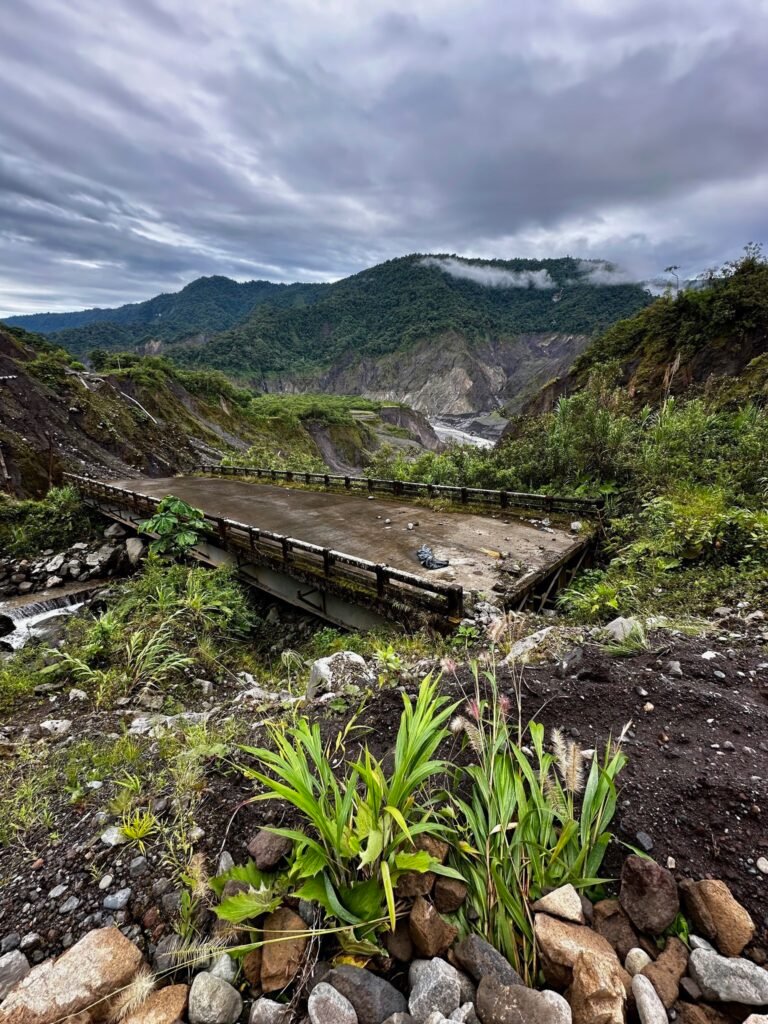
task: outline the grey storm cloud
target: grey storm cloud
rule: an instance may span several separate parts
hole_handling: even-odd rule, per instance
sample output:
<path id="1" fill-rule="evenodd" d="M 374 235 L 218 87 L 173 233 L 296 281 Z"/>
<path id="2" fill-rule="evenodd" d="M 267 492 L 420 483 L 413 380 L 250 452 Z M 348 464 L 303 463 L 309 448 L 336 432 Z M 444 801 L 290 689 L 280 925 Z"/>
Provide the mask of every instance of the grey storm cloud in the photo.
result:
<path id="1" fill-rule="evenodd" d="M 202 273 L 277 280 L 330 280 L 406 252 L 458 252 L 469 257 L 538 257 L 567 255 L 605 262 L 588 273 L 646 281 L 674 262 L 689 276 L 736 255 L 747 241 L 768 239 L 768 134 L 764 129 L 768 82 L 764 72 L 768 11 L 762 0 L 560 0 L 526 7 L 500 0 L 372 0 L 367 4 L 346 0 L 82 0 L 6 0 L 0 44 L 0 314 L 116 304 L 175 289 Z"/>

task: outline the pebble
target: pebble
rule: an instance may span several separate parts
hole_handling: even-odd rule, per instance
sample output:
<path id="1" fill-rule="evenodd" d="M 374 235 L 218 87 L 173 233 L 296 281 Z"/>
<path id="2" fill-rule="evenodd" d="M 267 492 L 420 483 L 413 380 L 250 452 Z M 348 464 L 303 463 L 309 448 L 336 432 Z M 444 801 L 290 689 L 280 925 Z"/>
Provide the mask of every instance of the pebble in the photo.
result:
<path id="1" fill-rule="evenodd" d="M 50 891 L 48 895 L 50 899 L 56 900 L 65 893 L 68 887 L 68 884 L 59 884 Z"/>
<path id="2" fill-rule="evenodd" d="M 30 971 L 30 965 L 26 956 L 18 950 L 13 950 L 0 957 L 0 1003 L 7 995 Z"/>
<path id="3" fill-rule="evenodd" d="M 632 980 L 632 992 L 635 998 L 638 1014 L 642 1024 L 667 1024 L 668 1019 L 665 1007 L 650 980 L 642 974 L 636 974 Z"/>
<path id="4" fill-rule="evenodd" d="M 249 1024 L 287 1024 L 291 1017 L 290 1007 L 266 997 L 260 997 L 253 1003 L 249 1020 Z"/>
<path id="5" fill-rule="evenodd" d="M 149 869 L 148 862 L 144 856 L 138 856 L 131 861 L 129 867 L 129 874 L 131 878 L 136 878 L 146 873 Z"/>
<path id="6" fill-rule="evenodd" d="M 768 859 L 765 857 L 761 857 L 757 859 L 756 865 L 757 869 L 764 875 L 768 875 Z"/>
<path id="7" fill-rule="evenodd" d="M 127 906 L 132 894 L 132 888 L 124 888 L 113 894 L 106 896 L 103 902 L 104 909 L 115 911 L 124 910 Z"/>
<path id="8" fill-rule="evenodd" d="M 358 1024 L 358 1016 L 351 1002 L 331 985 L 325 982 L 321 982 L 313 988 L 309 997 L 307 1007 L 310 1020 L 313 1024 Z"/>
<path id="9" fill-rule="evenodd" d="M 0 954 L 4 954 L 18 948 L 20 944 L 21 938 L 17 932 L 12 932 L 3 937 L 2 941 L 0 941 Z"/>
<path id="10" fill-rule="evenodd" d="M 126 837 L 118 826 L 110 826 L 100 835 L 101 842 L 108 846 L 116 846 L 124 844 L 128 841 Z"/>
<path id="11" fill-rule="evenodd" d="M 112 884 L 113 880 L 113 876 L 110 874 L 105 874 L 101 879 L 98 884 L 98 888 L 103 891 L 109 888 Z"/>
<path id="12" fill-rule="evenodd" d="M 240 994 L 226 981 L 207 972 L 200 972 L 194 978 L 189 992 L 188 1017 L 190 1024 L 233 1024 L 240 1016 L 243 1004 Z"/>
<path id="13" fill-rule="evenodd" d="M 647 966 L 653 961 L 648 953 L 639 947 L 635 947 L 629 950 L 625 959 L 624 967 L 628 974 L 633 977 L 641 972 Z"/>
<path id="14" fill-rule="evenodd" d="M 59 913 L 63 915 L 71 913 L 79 907 L 81 902 L 76 896 L 70 896 L 59 908 Z"/>

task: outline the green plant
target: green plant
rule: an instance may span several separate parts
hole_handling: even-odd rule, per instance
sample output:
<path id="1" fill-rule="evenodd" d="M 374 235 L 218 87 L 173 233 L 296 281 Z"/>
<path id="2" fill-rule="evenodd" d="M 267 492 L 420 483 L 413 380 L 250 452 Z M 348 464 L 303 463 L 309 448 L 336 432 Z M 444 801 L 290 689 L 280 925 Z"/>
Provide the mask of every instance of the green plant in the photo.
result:
<path id="1" fill-rule="evenodd" d="M 182 556 L 197 544 L 206 531 L 206 524 L 203 512 L 178 498 L 170 495 L 161 500 L 153 516 L 139 524 L 139 528 L 142 532 L 157 534 L 156 538 L 150 545 L 150 552 L 160 555 L 174 557 Z"/>
<path id="2" fill-rule="evenodd" d="M 404 661 L 391 642 L 384 644 L 376 644 L 374 647 L 373 656 L 380 673 L 380 679 L 385 680 L 391 677 L 396 677 L 402 672 L 404 665 Z"/>
<path id="3" fill-rule="evenodd" d="M 433 756 L 446 734 L 445 725 L 455 708 L 437 693 L 437 682 L 426 677 L 413 707 L 406 696 L 397 736 L 393 770 L 387 771 L 365 746 L 360 760 L 335 769 L 328 747 L 323 744 L 319 728 L 302 717 L 293 728 L 270 727 L 274 749 L 243 747 L 260 767 L 242 766 L 243 773 L 261 784 L 266 790 L 254 800 L 283 799 L 297 809 L 308 830 L 272 829 L 278 834 L 290 837 L 296 845 L 290 874 L 298 886 L 296 895 L 319 902 L 329 915 L 345 925 L 378 927 L 385 918 L 395 928 L 395 886 L 400 875 L 407 871 L 452 873 L 415 844 L 421 836 L 443 834 L 444 828 L 438 820 L 435 797 L 427 791 L 429 782 L 446 771 L 446 764 Z"/>
<path id="4" fill-rule="evenodd" d="M 616 808 L 617 794 L 615 782 L 627 759 L 621 750 L 623 735 L 614 743 L 609 741 L 601 758 L 596 752 L 586 761 L 579 747 L 556 730 L 552 736 L 552 752 L 545 750 L 543 725 L 530 721 L 525 731 L 508 721 L 509 703 L 499 694 L 494 676 L 488 673 L 489 699 L 483 699 L 476 669 L 476 694 L 465 716 L 459 716 L 452 724 L 453 731 L 465 734 L 477 761 L 463 770 L 470 784 L 469 795 L 454 797 L 460 841 L 452 858 L 468 885 L 468 899 L 463 913 L 464 927 L 476 929 L 509 959 L 529 985 L 536 978 L 536 953 L 529 903 L 566 882 L 582 889 L 600 884 L 599 872 L 610 838 L 609 828 Z M 461 792 L 462 770 L 458 770 L 454 791 Z"/>
<path id="5" fill-rule="evenodd" d="M 157 833 L 159 827 L 157 819 L 151 811 L 145 810 L 137 810 L 130 813 L 124 813 L 119 830 L 126 839 L 137 846 L 143 854 L 146 849 L 146 841 L 153 835 Z"/>

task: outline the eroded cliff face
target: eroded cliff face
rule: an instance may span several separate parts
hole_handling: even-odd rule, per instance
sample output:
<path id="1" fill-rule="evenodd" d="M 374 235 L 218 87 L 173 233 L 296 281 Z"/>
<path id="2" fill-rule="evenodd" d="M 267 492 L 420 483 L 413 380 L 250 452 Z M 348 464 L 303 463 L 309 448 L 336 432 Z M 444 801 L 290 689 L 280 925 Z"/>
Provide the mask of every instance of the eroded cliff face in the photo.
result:
<path id="1" fill-rule="evenodd" d="M 529 397 L 548 381 L 569 368 L 575 358 L 586 346 L 589 339 L 585 335 L 540 334 L 522 335 L 507 339 L 489 339 L 480 343 L 471 343 L 462 335 L 453 332 L 415 344 L 410 350 L 376 358 L 348 359 L 323 374 L 311 377 L 282 376 L 266 380 L 264 386 L 273 391 L 317 391 L 340 394 L 356 394 L 376 400 L 401 402 L 430 416 L 475 414 L 505 407 L 512 413 L 517 412 Z"/>

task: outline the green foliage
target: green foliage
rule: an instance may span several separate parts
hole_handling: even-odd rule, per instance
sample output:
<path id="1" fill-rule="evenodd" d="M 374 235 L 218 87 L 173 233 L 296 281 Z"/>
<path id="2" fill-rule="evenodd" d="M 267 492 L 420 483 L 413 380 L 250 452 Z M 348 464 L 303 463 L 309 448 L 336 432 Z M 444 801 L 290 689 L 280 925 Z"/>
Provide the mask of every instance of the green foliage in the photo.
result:
<path id="1" fill-rule="evenodd" d="M 159 535 L 150 543 L 150 550 L 153 554 L 172 557 L 181 557 L 197 544 L 206 531 L 205 517 L 202 511 L 169 494 L 160 502 L 153 517 L 139 524 L 140 531 Z"/>
<path id="2" fill-rule="evenodd" d="M 367 931 L 387 921 L 395 929 L 395 886 L 400 875 L 408 871 L 447 871 L 428 854 L 414 845 L 419 836 L 440 834 L 444 831 L 437 818 L 434 798 L 426 791 L 430 780 L 444 773 L 447 765 L 433 756 L 447 733 L 445 725 L 454 709 L 437 692 L 437 683 L 426 677 L 413 707 L 406 696 L 396 742 L 393 768 L 387 771 L 366 746 L 356 763 L 344 762 L 340 770 L 334 766 L 333 750 L 322 743 L 319 727 L 302 718 L 289 729 L 276 725 L 269 727 L 275 749 L 243 747 L 260 767 L 242 766 L 243 773 L 261 784 L 265 791 L 255 800 L 283 799 L 296 808 L 307 829 L 272 829 L 292 839 L 295 844 L 290 876 L 299 887 L 295 895 L 319 902 L 329 916 L 344 924 Z M 343 735 L 335 743 L 343 748 Z"/>
<path id="3" fill-rule="evenodd" d="M 604 855 L 612 837 L 609 829 L 617 804 L 616 778 L 626 762 L 620 743 L 608 743 L 602 756 L 596 752 L 586 762 L 579 747 L 556 730 L 552 737 L 552 752 L 545 750 L 543 726 L 531 721 L 525 733 L 509 722 L 507 702 L 499 695 L 494 677 L 489 675 L 490 699 L 482 699 L 479 684 L 466 716 L 453 721 L 464 733 L 477 760 L 457 775 L 454 792 L 465 792 L 461 774 L 470 780 L 469 796 L 455 796 L 459 842 L 452 861 L 468 884 L 468 901 L 462 912 L 465 927 L 477 930 L 509 959 L 529 985 L 536 981 L 536 951 L 529 904 L 556 887 L 569 883 L 582 890 L 597 885 Z"/>
<path id="4" fill-rule="evenodd" d="M 86 508 L 76 490 L 69 486 L 51 488 L 43 499 L 18 501 L 0 496 L 0 553 L 16 557 L 34 557 L 46 548 L 63 549 L 78 541 L 92 536 L 97 517 Z"/>

